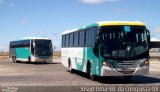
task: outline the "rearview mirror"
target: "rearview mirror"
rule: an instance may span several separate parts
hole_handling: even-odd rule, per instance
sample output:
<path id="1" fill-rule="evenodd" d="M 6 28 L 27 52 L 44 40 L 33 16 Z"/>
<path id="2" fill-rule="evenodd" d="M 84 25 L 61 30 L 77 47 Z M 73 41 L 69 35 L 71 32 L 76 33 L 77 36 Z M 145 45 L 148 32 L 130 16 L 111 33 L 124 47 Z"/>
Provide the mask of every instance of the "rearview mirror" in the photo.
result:
<path id="1" fill-rule="evenodd" d="M 54 46 L 53 44 L 53 50 L 57 49 L 56 48 L 55 44 Z"/>
<path id="2" fill-rule="evenodd" d="M 150 39 L 150 33 L 148 29 L 147 30 L 147 38 L 149 46 L 149 48 L 151 48 Z"/>
<path id="3" fill-rule="evenodd" d="M 37 47 L 36 46 L 34 42 L 33 44 L 33 48 Z"/>

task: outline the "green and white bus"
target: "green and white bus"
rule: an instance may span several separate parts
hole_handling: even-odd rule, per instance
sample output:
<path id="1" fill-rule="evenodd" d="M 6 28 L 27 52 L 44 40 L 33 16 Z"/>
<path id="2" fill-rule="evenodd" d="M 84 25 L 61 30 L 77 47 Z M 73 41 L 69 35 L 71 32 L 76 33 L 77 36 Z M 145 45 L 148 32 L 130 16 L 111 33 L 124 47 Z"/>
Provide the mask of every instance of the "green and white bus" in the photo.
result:
<path id="1" fill-rule="evenodd" d="M 146 29 L 145 24 L 141 22 L 115 21 L 101 21 L 103 22 L 99 22 L 76 29 L 67 31 L 62 34 L 62 46 L 61 50 L 62 56 L 62 63 L 64 66 L 69 68 L 70 72 L 74 70 L 76 70 L 84 72 L 88 74 L 90 78 L 94 80 L 96 75 L 97 76 L 123 76 L 127 79 L 131 79 L 133 75 L 148 75 L 149 73 L 149 53 L 150 35 L 149 30 Z"/>
<path id="2" fill-rule="evenodd" d="M 29 37 L 28 37 L 22 39 L 21 40 L 13 41 L 10 42 L 9 53 L 10 58 L 14 61 L 13 62 L 21 61 L 24 62 L 43 62 L 47 63 L 52 62 L 53 51 L 52 42 L 50 39 L 46 38 Z"/>

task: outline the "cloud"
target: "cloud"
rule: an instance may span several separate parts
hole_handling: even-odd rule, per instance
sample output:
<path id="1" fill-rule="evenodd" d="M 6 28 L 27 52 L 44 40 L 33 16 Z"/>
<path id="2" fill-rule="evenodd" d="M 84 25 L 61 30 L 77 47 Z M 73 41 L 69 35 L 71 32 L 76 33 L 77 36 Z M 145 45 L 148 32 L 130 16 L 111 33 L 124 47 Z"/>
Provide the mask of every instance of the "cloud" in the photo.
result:
<path id="1" fill-rule="evenodd" d="M 99 4 L 105 2 L 115 2 L 120 0 L 79 0 L 83 3 L 88 4 Z"/>
<path id="2" fill-rule="evenodd" d="M 3 4 L 4 2 L 4 0 L 0 0 L 0 4 Z"/>
<path id="3" fill-rule="evenodd" d="M 44 31 L 40 31 L 40 32 L 37 33 L 39 34 L 44 34 L 45 32 Z"/>
<path id="4" fill-rule="evenodd" d="M 128 13 L 129 11 L 130 10 L 123 8 L 125 9 L 118 9 L 117 8 L 116 13 Z"/>
<path id="5" fill-rule="evenodd" d="M 25 18 L 24 18 L 20 20 L 20 23 L 25 24 L 29 23 L 29 20 Z"/>
<path id="6" fill-rule="evenodd" d="M 14 7 L 14 3 L 9 0 L 0 0 L 0 5 L 2 5 L 10 7 Z"/>
<path id="7" fill-rule="evenodd" d="M 156 27 L 154 30 L 155 33 L 160 33 L 160 27 Z"/>
<path id="8" fill-rule="evenodd" d="M 14 3 L 10 3 L 9 5 L 10 7 L 14 7 Z"/>
<path id="9" fill-rule="evenodd" d="M 154 39 L 152 38 L 156 39 L 160 39 L 160 26 L 156 26 L 158 27 L 154 27 L 154 28 L 150 30 L 151 38 Z"/>

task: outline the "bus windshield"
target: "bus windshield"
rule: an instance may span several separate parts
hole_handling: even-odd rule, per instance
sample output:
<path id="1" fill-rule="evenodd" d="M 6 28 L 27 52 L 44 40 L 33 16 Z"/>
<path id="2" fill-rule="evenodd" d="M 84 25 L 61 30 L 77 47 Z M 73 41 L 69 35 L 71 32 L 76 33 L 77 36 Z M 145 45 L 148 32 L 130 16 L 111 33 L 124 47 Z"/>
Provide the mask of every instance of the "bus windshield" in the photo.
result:
<path id="1" fill-rule="evenodd" d="M 116 58 L 114 59 L 122 58 L 124 59 L 137 57 L 147 52 L 148 48 L 147 36 L 146 29 L 144 26 L 106 26 L 108 27 L 103 27 L 101 28 L 100 37 L 100 45 L 101 53 L 102 57 L 111 58 Z"/>
<path id="2" fill-rule="evenodd" d="M 53 51 L 52 47 L 52 43 L 51 40 L 37 40 L 36 38 L 35 43 L 35 55 L 38 56 L 51 56 L 52 54 L 52 49 Z"/>

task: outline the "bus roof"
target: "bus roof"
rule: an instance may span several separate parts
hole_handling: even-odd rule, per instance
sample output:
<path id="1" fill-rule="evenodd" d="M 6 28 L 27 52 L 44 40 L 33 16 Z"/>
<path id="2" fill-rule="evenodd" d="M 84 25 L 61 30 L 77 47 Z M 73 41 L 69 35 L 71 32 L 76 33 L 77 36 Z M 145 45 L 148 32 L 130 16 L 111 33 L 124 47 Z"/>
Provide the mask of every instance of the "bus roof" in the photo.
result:
<path id="1" fill-rule="evenodd" d="M 29 39 L 39 39 L 50 40 L 49 38 L 39 37 L 26 37 L 22 38 L 22 40 Z"/>
<path id="2" fill-rule="evenodd" d="M 121 25 L 126 25 L 139 26 L 144 26 L 146 25 L 142 22 L 136 21 L 103 21 L 99 22 L 96 22 L 92 24 L 86 26 L 82 26 L 82 27 L 71 30 L 67 30 L 63 33 L 61 34 L 65 34 L 77 31 L 83 29 L 96 26 L 108 26 Z"/>
<path id="3" fill-rule="evenodd" d="M 135 26 L 133 25 L 137 26 L 135 25 L 140 26 L 145 26 L 145 24 L 141 22 L 137 21 L 102 21 L 100 22 L 96 22 L 100 25 L 98 26 L 105 26 L 118 25 L 132 25 Z"/>

